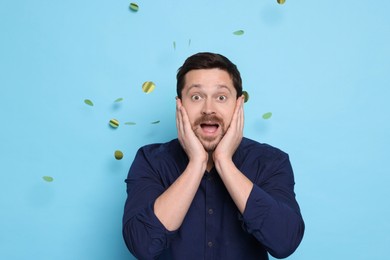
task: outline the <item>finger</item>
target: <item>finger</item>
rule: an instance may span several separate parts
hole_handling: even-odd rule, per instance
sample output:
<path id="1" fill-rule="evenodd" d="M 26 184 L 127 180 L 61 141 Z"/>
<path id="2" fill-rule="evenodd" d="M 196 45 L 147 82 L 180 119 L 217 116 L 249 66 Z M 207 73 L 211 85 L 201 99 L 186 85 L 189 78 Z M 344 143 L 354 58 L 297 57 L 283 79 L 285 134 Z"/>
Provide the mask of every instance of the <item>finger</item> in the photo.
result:
<path id="1" fill-rule="evenodd" d="M 233 128 L 234 126 L 235 130 L 238 130 L 239 122 L 240 118 L 239 118 L 241 103 L 241 97 L 239 97 L 236 102 L 236 106 L 234 112 L 232 120 Z"/>
<path id="2" fill-rule="evenodd" d="M 187 134 L 191 132 L 192 130 L 192 129 L 188 115 L 185 108 L 183 107 L 185 106 L 181 106 L 180 109 L 180 110 L 182 117 L 182 124 L 184 133 L 188 133 Z"/>
<path id="3" fill-rule="evenodd" d="M 244 99 L 245 99 L 243 95 L 241 98 L 240 114 L 240 130 L 242 131 L 244 127 Z"/>
<path id="4" fill-rule="evenodd" d="M 182 137 L 184 133 L 183 132 L 183 123 L 181 111 L 181 104 L 180 99 L 177 99 L 176 104 L 176 112 L 177 126 L 179 137 Z"/>

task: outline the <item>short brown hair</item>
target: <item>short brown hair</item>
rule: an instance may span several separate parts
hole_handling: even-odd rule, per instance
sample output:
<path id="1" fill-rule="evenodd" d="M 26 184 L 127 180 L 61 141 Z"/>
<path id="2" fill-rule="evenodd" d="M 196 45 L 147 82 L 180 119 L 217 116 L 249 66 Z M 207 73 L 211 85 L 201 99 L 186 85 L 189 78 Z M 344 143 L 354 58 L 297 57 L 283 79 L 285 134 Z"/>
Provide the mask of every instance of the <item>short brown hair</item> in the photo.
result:
<path id="1" fill-rule="evenodd" d="M 177 76 L 177 96 L 181 99 L 181 93 L 185 83 L 184 80 L 186 73 L 192 70 L 201 69 L 210 69 L 217 68 L 225 71 L 231 76 L 233 84 L 236 90 L 237 94 L 237 98 L 242 95 L 242 80 L 239 72 L 236 65 L 232 63 L 229 59 L 224 56 L 220 54 L 213 53 L 207 52 L 202 52 L 193 55 L 187 58 L 182 66 L 178 69 Z"/>

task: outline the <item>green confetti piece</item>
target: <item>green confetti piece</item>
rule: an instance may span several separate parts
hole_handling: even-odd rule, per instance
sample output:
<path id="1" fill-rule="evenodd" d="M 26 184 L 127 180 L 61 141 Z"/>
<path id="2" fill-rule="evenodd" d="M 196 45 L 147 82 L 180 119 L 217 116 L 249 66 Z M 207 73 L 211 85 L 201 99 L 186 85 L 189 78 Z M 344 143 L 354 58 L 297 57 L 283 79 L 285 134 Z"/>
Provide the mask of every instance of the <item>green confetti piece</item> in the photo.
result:
<path id="1" fill-rule="evenodd" d="M 119 102 L 123 101 L 123 98 L 118 98 L 113 102 Z"/>
<path id="2" fill-rule="evenodd" d="M 175 51 L 176 49 L 176 43 L 177 42 L 173 41 L 173 47 Z"/>
<path id="3" fill-rule="evenodd" d="M 125 125 L 136 125 L 136 123 L 134 122 L 125 122 Z"/>
<path id="4" fill-rule="evenodd" d="M 117 160 L 121 160 L 123 157 L 123 152 L 119 150 L 117 150 L 114 152 L 114 156 Z"/>
<path id="5" fill-rule="evenodd" d="M 49 176 L 44 176 L 42 177 L 44 181 L 48 182 L 52 182 L 54 180 L 53 177 Z"/>
<path id="6" fill-rule="evenodd" d="M 282 4 L 286 3 L 285 2 L 285 0 L 277 0 L 277 3 Z"/>
<path id="7" fill-rule="evenodd" d="M 242 30 L 238 30 L 232 33 L 235 35 L 240 36 L 244 34 L 244 31 Z"/>
<path id="8" fill-rule="evenodd" d="M 134 3 L 130 3 L 130 4 L 129 8 L 133 11 L 136 12 L 140 9 L 139 8 L 138 4 Z"/>
<path id="9" fill-rule="evenodd" d="M 93 102 L 91 100 L 87 99 L 86 100 L 85 98 L 84 103 L 90 106 L 94 106 Z"/>
<path id="10" fill-rule="evenodd" d="M 264 119 L 268 119 L 272 117 L 272 112 L 266 112 L 268 113 L 264 113 L 262 117 Z"/>
<path id="11" fill-rule="evenodd" d="M 160 123 L 160 120 L 156 120 L 158 121 L 151 122 L 151 124 L 156 124 Z"/>
<path id="12" fill-rule="evenodd" d="M 119 126 L 119 121 L 116 119 L 112 119 L 109 121 L 109 125 L 113 128 L 118 128 Z"/>
<path id="13" fill-rule="evenodd" d="M 147 81 L 143 83 L 142 88 L 143 92 L 147 93 L 147 94 L 152 92 L 152 90 L 153 92 L 155 88 L 155 84 L 151 81 Z"/>
<path id="14" fill-rule="evenodd" d="M 249 99 L 249 95 L 247 91 L 242 91 L 242 93 L 244 96 L 244 103 L 246 103 Z"/>

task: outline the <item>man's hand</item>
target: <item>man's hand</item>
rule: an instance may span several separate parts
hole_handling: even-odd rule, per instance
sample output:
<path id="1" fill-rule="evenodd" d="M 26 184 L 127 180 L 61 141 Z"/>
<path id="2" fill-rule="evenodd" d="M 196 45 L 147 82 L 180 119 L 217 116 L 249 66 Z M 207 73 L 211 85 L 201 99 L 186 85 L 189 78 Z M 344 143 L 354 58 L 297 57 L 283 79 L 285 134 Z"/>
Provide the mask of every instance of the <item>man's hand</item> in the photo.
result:
<path id="1" fill-rule="evenodd" d="M 177 97 L 176 106 L 176 122 L 178 134 L 178 139 L 181 145 L 185 151 L 190 161 L 205 163 L 207 164 L 208 160 L 208 154 L 199 140 L 195 134 L 193 130 L 184 106 L 182 106 L 181 100 Z"/>
<path id="2" fill-rule="evenodd" d="M 228 129 L 225 135 L 220 142 L 213 154 L 214 165 L 225 186 L 240 212 L 243 214 L 251 191 L 253 187 L 253 183 L 238 169 L 232 160 L 233 155 L 241 142 L 243 137 L 244 115 L 243 106 L 244 100 L 243 96 L 238 98 L 232 120 Z"/>
<path id="3" fill-rule="evenodd" d="M 226 133 L 218 145 L 213 153 L 213 159 L 216 166 L 219 161 L 231 160 L 234 153 L 241 142 L 243 136 L 244 118 L 244 113 L 243 109 L 244 97 L 242 96 L 237 99 L 236 104 L 235 110 L 229 127 Z"/>
<path id="4" fill-rule="evenodd" d="M 176 121 L 178 133 L 178 138 L 181 145 L 189 158 L 189 163 L 184 171 L 156 200 L 154 204 L 154 211 L 157 217 L 164 226 L 170 231 L 177 230 L 181 225 L 197 191 L 207 165 L 208 155 L 203 146 L 196 136 L 192 129 L 189 119 L 184 107 L 182 105 L 180 99 L 177 99 L 176 114 Z"/>

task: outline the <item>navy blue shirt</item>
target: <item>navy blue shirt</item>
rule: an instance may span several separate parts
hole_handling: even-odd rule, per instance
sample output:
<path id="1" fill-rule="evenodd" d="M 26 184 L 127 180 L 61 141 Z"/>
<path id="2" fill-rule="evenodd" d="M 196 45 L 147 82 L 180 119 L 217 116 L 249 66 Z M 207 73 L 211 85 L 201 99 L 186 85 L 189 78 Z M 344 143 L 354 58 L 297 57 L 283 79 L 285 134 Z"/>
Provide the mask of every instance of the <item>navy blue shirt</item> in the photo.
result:
<path id="1" fill-rule="evenodd" d="M 153 144 L 139 148 L 126 180 L 128 197 L 126 201 L 123 219 L 123 235 L 127 246 L 132 254 L 139 259 L 183 259 L 187 260 L 196 259 L 254 259 L 259 260 L 268 258 L 268 253 L 278 258 L 284 258 L 293 253 L 298 246 L 303 236 L 304 230 L 304 224 L 294 192 L 294 177 L 288 155 L 277 148 L 248 139 L 244 137 L 233 157 L 233 161 L 238 169 L 254 183 L 243 214 L 239 212 L 215 169 L 205 173 L 192 203 L 180 228 L 175 231 L 168 231 L 154 214 L 153 207 L 155 201 L 180 175 L 185 169 L 188 163 L 188 158 L 177 139 L 163 144 Z"/>

